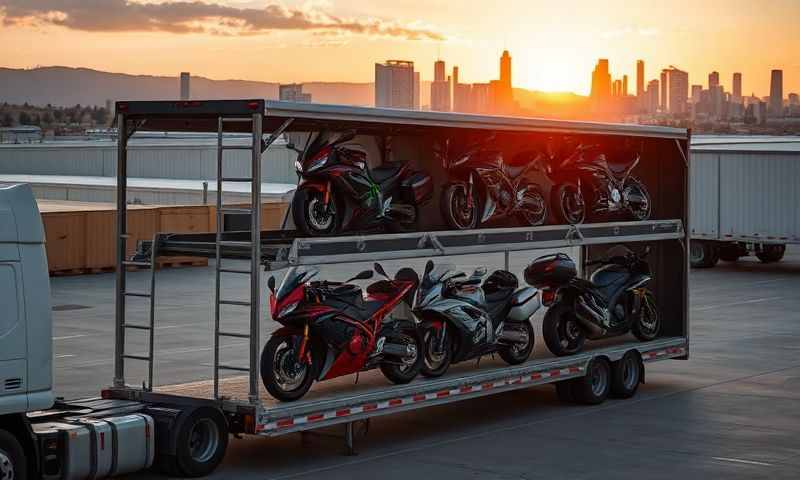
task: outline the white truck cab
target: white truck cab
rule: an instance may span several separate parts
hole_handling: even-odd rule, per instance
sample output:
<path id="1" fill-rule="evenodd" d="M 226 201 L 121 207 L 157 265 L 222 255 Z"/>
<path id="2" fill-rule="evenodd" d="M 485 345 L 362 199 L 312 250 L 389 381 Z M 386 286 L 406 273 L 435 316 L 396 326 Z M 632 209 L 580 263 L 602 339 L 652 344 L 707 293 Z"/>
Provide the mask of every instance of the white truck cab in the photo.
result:
<path id="1" fill-rule="evenodd" d="M 44 233 L 37 205 L 29 185 L 0 185 L 0 293 L 0 380 L 0 415 L 21 413 L 50 408 L 55 400 L 52 391 L 52 324 L 50 306 L 50 294 L 47 261 L 44 246 Z"/>

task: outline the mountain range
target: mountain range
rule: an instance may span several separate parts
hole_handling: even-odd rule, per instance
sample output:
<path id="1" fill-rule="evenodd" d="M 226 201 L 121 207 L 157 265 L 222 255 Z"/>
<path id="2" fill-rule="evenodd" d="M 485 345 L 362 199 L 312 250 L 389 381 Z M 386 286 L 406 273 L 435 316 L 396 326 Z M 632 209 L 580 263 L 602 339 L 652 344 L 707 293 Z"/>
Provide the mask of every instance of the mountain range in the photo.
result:
<path id="1" fill-rule="evenodd" d="M 91 69 L 54 66 L 26 69 L 0 68 L 0 101 L 12 104 L 51 105 L 58 106 L 91 105 L 102 106 L 109 100 L 149 100 L 174 99 L 179 97 L 179 78 L 174 76 L 133 75 L 100 71 Z M 256 98 L 277 99 L 279 83 L 239 80 L 214 80 L 199 76 L 191 76 L 191 94 L 194 99 Z M 514 96 L 524 113 L 537 116 L 553 116 L 579 118 L 587 98 L 569 93 L 546 93 L 514 88 Z M 338 82 L 305 82 L 304 91 L 311 94 L 314 102 L 370 106 L 374 104 L 374 84 L 370 82 L 360 83 Z M 422 82 L 422 105 L 429 104 L 430 82 Z"/>

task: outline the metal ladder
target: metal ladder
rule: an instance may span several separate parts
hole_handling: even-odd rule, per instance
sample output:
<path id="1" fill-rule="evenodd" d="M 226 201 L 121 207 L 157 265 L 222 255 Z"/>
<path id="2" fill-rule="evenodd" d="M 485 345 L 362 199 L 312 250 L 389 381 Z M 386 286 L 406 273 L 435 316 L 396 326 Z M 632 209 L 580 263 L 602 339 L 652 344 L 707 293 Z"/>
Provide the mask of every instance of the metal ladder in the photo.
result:
<path id="1" fill-rule="evenodd" d="M 216 224 L 214 326 L 213 390 L 215 400 L 220 398 L 219 380 L 221 371 L 243 372 L 249 374 L 249 399 L 251 403 L 257 402 L 259 396 L 258 373 L 259 319 L 260 305 L 260 274 L 261 244 L 260 240 L 261 216 L 260 197 L 261 191 L 262 116 L 258 114 L 245 117 L 218 117 L 217 160 Z M 250 358 L 248 367 L 244 367 L 220 363 L 220 338 L 248 339 Z M 224 153 L 230 150 L 248 150 L 252 151 L 251 166 L 251 175 L 247 177 L 225 177 L 224 172 Z M 224 305 L 249 308 L 250 320 L 250 328 L 248 333 L 229 331 L 221 328 L 222 313 L 220 308 Z M 250 215 L 250 242 L 224 240 L 224 218 L 225 214 L 243 214 Z M 222 298 L 222 274 L 245 275 L 250 279 L 250 300 L 235 300 Z M 251 183 L 250 207 L 226 207 L 223 200 L 224 194 L 222 185 L 226 183 Z M 231 123 L 250 123 L 252 133 L 252 143 L 248 145 L 224 145 L 225 125 Z M 227 246 L 251 248 L 250 269 L 228 267 L 223 262 L 222 249 Z"/>

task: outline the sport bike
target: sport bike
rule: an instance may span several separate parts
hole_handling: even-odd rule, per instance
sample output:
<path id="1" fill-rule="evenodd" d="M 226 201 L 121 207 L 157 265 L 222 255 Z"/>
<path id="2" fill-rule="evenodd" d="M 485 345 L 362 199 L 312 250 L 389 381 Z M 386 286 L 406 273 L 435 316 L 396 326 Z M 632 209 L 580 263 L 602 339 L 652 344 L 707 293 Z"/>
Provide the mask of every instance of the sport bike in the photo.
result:
<path id="1" fill-rule="evenodd" d="M 268 284 L 271 291 L 270 302 L 272 318 L 283 325 L 270 338 L 261 354 L 261 376 L 267 391 L 278 400 L 287 401 L 297 400 L 305 394 L 315 380 L 322 381 L 377 367 L 391 381 L 398 384 L 408 383 L 418 374 L 422 365 L 422 337 L 412 316 L 400 318 L 399 305 L 404 301 L 409 305 L 419 279 L 414 271 L 406 268 L 399 271 L 394 279 L 390 279 L 379 264 L 375 264 L 375 270 L 386 277 L 368 286 L 364 295 L 360 286 L 349 282 L 356 280 L 364 280 L 373 277 L 373 271 L 367 270 L 344 282 L 317 281 L 318 269 L 306 267 L 290 268 L 277 290 L 274 277 L 270 277 Z"/>
<path id="2" fill-rule="evenodd" d="M 660 332 L 661 321 L 654 295 L 646 286 L 651 279 L 650 268 L 645 258 L 649 252 L 649 247 L 641 256 L 622 246 L 617 246 L 611 249 L 605 259 L 585 263 L 589 266 L 599 266 L 587 280 L 577 277 L 575 265 L 569 256 L 560 253 L 541 257 L 533 261 L 525 270 L 525 279 L 527 283 L 541 289 L 543 304 L 549 307 L 543 322 L 543 335 L 548 349 L 557 356 L 571 355 L 582 350 L 586 339 L 598 339 L 622 335 L 631 332 L 641 341 L 654 340 Z"/>
<path id="3" fill-rule="evenodd" d="M 530 319 L 541 305 L 537 289 L 527 287 L 519 290 L 516 276 L 500 269 L 481 282 L 486 273 L 486 268 L 477 269 L 470 277 L 448 265 L 435 266 L 430 260 L 426 266 L 414 305 L 414 313 L 422 321 L 424 348 L 424 363 L 420 372 L 426 377 L 437 377 L 443 375 L 451 364 L 497 352 L 503 360 L 512 365 L 523 363 L 528 359 L 534 348 L 534 332 Z"/>
<path id="4" fill-rule="evenodd" d="M 355 138 L 355 132 L 320 131 L 311 142 L 311 135 L 303 150 L 288 146 L 299 154 L 295 166 L 300 180 L 292 203 L 292 213 L 295 224 L 304 234 L 311 236 L 327 235 L 350 231 L 366 230 L 383 227 L 395 231 L 415 230 L 419 217 L 419 207 L 431 199 L 433 189 L 431 177 L 425 173 L 413 171 L 406 163 L 369 168 L 366 153 L 356 146 L 344 144 Z"/>
<path id="5" fill-rule="evenodd" d="M 546 171 L 553 182 L 551 204 L 556 218 L 560 223 L 573 224 L 583 223 L 587 218 L 593 219 L 616 215 L 627 219 L 639 221 L 650 219 L 652 207 L 650 195 L 644 183 L 631 174 L 640 161 L 640 156 L 637 152 L 630 161 L 610 161 L 605 154 L 596 151 L 598 146 L 580 144 L 573 152 L 561 160 L 557 159 L 549 164 Z"/>
<path id="6" fill-rule="evenodd" d="M 520 224 L 527 226 L 536 226 L 544 224 L 547 218 L 547 204 L 539 186 L 528 178 L 531 171 L 541 164 L 535 159 L 517 158 L 522 161 L 514 165 L 507 164 L 501 151 L 491 146 L 493 137 L 469 147 L 461 154 L 451 154 L 449 147 L 449 141 L 445 141 L 445 147 L 435 152 L 440 158 L 447 173 L 452 180 L 443 189 L 441 203 L 442 215 L 449 226 L 454 229 L 473 229 L 490 220 L 515 217 Z"/>

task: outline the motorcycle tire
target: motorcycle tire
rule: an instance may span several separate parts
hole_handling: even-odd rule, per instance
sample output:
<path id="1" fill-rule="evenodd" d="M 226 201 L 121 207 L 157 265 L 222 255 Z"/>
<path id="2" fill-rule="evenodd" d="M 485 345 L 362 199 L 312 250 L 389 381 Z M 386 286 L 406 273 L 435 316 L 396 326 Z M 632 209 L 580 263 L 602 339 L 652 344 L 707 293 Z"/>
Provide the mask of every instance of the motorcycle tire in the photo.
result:
<path id="1" fill-rule="evenodd" d="M 427 378 L 436 378 L 445 374 L 449 368 L 452 362 L 453 348 L 453 338 L 446 329 L 445 331 L 443 350 L 435 360 L 431 357 L 432 351 L 430 341 L 436 341 L 435 334 L 436 329 L 431 324 L 427 324 L 423 329 L 423 363 L 420 374 Z"/>
<path id="2" fill-rule="evenodd" d="M 552 191 L 552 199 L 551 203 L 555 218 L 558 224 L 582 224 L 586 219 L 587 211 L 584 196 L 575 182 L 564 182 L 554 187 Z"/>
<path id="3" fill-rule="evenodd" d="M 572 307 L 560 301 L 548 309 L 542 324 L 542 331 L 545 343 L 550 351 L 557 356 L 566 356 L 575 354 L 581 351 L 585 343 L 585 335 L 578 324 Z"/>
<path id="4" fill-rule="evenodd" d="M 518 365 L 527 361 L 534 349 L 535 343 L 535 333 L 530 321 L 526 321 L 519 325 L 525 332 L 528 336 L 528 342 L 518 349 L 514 349 L 515 345 L 505 346 L 498 351 L 499 356 L 507 363 L 510 365 Z"/>
<path id="5" fill-rule="evenodd" d="M 632 332 L 637 339 L 641 341 L 651 341 L 659 336 L 661 329 L 661 317 L 652 292 L 646 290 L 644 303 L 640 306 L 639 319 L 638 317 L 631 327 Z M 654 326 L 644 326 L 645 316 L 649 319 L 649 323 L 654 323 Z"/>
<path id="6" fill-rule="evenodd" d="M 416 347 L 416 354 L 412 363 L 401 365 L 385 362 L 380 364 L 380 369 L 385 377 L 395 384 L 406 384 L 410 382 L 419 374 L 423 364 L 423 350 L 422 337 L 415 329 L 414 331 L 405 331 L 400 334 L 408 341 L 413 343 Z M 397 337 L 394 341 L 400 340 Z"/>
<path id="7" fill-rule="evenodd" d="M 638 189 L 644 200 L 643 202 L 644 206 L 643 208 L 635 209 L 628 205 L 627 206 L 627 210 L 631 220 L 638 221 L 644 221 L 649 220 L 652 214 L 652 200 L 648 191 L 643 182 L 634 177 L 629 177 L 623 188 L 623 196 L 628 203 L 627 199 L 632 189 Z"/>
<path id="8" fill-rule="evenodd" d="M 306 235 L 311 237 L 335 234 L 339 231 L 341 220 L 341 215 L 339 215 L 339 206 L 336 204 L 335 197 L 330 200 L 333 202 L 333 212 L 329 214 L 329 218 L 317 217 L 315 210 L 322 201 L 323 197 L 323 193 L 311 188 L 300 188 L 295 193 L 292 202 L 292 212 L 294 223 L 299 230 Z"/>
<path id="9" fill-rule="evenodd" d="M 296 355 L 293 345 L 292 335 L 272 336 L 262 350 L 260 362 L 261 377 L 267 391 L 277 400 L 289 402 L 297 400 L 304 396 L 310 388 L 316 377 L 319 363 L 312 350 L 311 364 L 305 366 L 303 375 L 293 388 L 286 388 L 282 383 L 278 369 L 282 369 L 287 366 L 285 362 L 291 361 L 292 356 Z M 282 349 L 283 345 L 287 347 Z"/>
<path id="10" fill-rule="evenodd" d="M 449 227 L 456 230 L 466 230 L 478 228 L 479 222 L 479 201 L 477 188 L 473 188 L 473 206 L 471 211 L 460 214 L 455 210 L 462 206 L 466 208 L 466 196 L 467 187 L 466 183 L 460 182 L 447 184 L 442 192 L 442 196 L 440 204 L 443 218 Z M 456 205 L 453 205 L 457 202 L 464 202 Z"/>
<path id="11" fill-rule="evenodd" d="M 525 194 L 526 196 L 530 195 L 530 197 L 541 204 L 541 211 L 537 213 L 529 212 L 521 212 L 517 213 L 517 218 L 520 224 L 524 226 L 539 226 L 546 223 L 548 216 L 548 210 L 547 203 L 539 188 L 535 186 Z"/>

